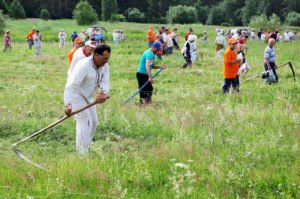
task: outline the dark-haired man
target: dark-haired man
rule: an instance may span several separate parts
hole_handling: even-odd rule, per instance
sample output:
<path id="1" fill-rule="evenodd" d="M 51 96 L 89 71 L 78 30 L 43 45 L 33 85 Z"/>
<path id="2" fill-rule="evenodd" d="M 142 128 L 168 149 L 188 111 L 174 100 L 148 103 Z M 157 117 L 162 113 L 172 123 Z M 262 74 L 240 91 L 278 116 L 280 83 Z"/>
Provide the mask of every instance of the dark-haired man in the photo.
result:
<path id="1" fill-rule="evenodd" d="M 71 115 L 73 110 L 77 110 L 83 107 L 92 102 L 101 103 L 105 102 L 108 98 L 108 94 L 110 89 L 109 78 L 109 66 L 108 62 L 110 58 L 111 48 L 107 45 L 100 45 L 95 48 L 94 53 L 92 56 L 83 59 L 78 62 L 69 76 L 67 82 L 64 93 L 64 102 L 66 106 L 65 111 L 65 115 Z M 96 106 L 91 107 L 75 115 L 76 121 L 76 148 L 79 154 L 82 155 L 86 153 L 92 140 L 94 134 L 98 125 L 98 120 L 96 112 Z M 98 89 L 100 87 L 100 92 L 94 101 L 93 98 Z"/>

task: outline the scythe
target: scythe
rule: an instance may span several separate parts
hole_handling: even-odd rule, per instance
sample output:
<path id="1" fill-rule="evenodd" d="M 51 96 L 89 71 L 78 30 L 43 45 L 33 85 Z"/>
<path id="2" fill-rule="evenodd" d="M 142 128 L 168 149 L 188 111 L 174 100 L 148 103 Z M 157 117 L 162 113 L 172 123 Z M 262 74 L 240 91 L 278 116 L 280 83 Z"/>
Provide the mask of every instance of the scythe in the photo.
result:
<path id="1" fill-rule="evenodd" d="M 36 167 L 45 171 L 47 171 L 47 169 L 40 165 L 36 163 L 35 163 L 25 156 L 17 147 L 19 145 L 29 140 L 38 135 L 55 126 L 67 119 L 78 113 L 83 111 L 97 104 L 98 103 L 94 102 L 92 103 L 87 105 L 75 111 L 69 116 L 66 115 L 44 128 L 32 134 L 13 144 L 12 145 L 12 149 L 18 157 L 25 161 L 26 162 Z"/>

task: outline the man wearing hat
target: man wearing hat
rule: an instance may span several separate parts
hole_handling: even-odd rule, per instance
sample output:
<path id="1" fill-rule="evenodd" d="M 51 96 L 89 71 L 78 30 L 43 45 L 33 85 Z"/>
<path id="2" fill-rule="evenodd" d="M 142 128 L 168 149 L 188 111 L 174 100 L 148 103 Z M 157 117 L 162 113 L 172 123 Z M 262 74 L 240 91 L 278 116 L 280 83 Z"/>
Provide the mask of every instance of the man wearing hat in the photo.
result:
<path id="1" fill-rule="evenodd" d="M 95 41 L 88 40 L 83 47 L 78 48 L 73 55 L 72 61 L 71 62 L 70 67 L 68 71 L 68 77 L 71 74 L 74 68 L 78 61 L 84 58 L 88 57 L 93 54 L 94 51 L 97 45 Z"/>
<path id="2" fill-rule="evenodd" d="M 215 40 L 216 48 L 216 53 L 217 59 L 218 57 L 221 61 L 222 59 L 222 53 L 225 48 L 226 50 L 226 41 L 224 36 L 224 32 L 225 31 L 221 30 L 217 33 L 217 36 Z"/>
<path id="3" fill-rule="evenodd" d="M 109 97 L 108 96 L 110 88 L 109 77 L 109 66 L 108 62 L 110 58 L 111 52 L 111 48 L 107 45 L 98 45 L 94 50 L 94 55 L 84 58 L 77 63 L 73 71 L 68 79 L 66 84 L 64 93 L 65 113 L 67 115 L 71 115 L 73 110 L 77 110 L 89 104 L 94 102 L 98 103 L 102 103 L 106 101 Z M 96 106 L 93 106 L 75 115 L 76 123 L 76 148 L 80 156 L 87 153 L 92 140 L 94 134 L 98 125 L 98 119 L 97 115 Z M 97 99 L 93 99 L 98 89 L 100 91 L 96 98 Z"/>
<path id="4" fill-rule="evenodd" d="M 154 62 L 155 58 L 155 53 L 160 50 L 161 46 L 162 45 L 158 42 L 154 42 L 150 48 L 143 53 L 140 59 L 139 64 L 138 70 L 136 74 L 137 79 L 139 87 L 139 90 L 147 81 L 148 83 L 140 92 L 140 103 L 141 105 L 145 105 L 151 102 L 151 100 L 153 88 L 152 84 L 154 83 L 152 76 L 151 70 L 153 69 L 166 68 L 166 65 L 158 66 L 156 66 Z"/>
<path id="5" fill-rule="evenodd" d="M 83 46 L 84 44 L 85 43 L 81 40 L 82 39 L 78 37 L 74 39 L 74 46 L 68 54 L 68 59 L 70 64 L 71 64 L 73 56 L 73 55 L 77 49 Z"/>
<path id="6" fill-rule="evenodd" d="M 238 42 L 236 39 L 232 38 L 229 41 L 229 46 L 225 52 L 224 55 L 224 64 L 223 68 L 224 84 L 222 88 L 222 92 L 224 93 L 228 93 L 231 86 L 233 87 L 234 91 L 238 93 L 239 91 L 239 79 L 238 74 L 239 64 L 241 60 L 239 59 L 237 59 L 236 49 Z"/>

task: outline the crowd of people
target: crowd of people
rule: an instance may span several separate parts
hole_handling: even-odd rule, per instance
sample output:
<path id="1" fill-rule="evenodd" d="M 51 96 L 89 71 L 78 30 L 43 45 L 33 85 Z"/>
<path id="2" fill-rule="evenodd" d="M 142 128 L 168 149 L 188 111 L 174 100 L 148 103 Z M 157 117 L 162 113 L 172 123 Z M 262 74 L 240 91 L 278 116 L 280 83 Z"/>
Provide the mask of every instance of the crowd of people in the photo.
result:
<path id="1" fill-rule="evenodd" d="M 109 75 L 109 62 L 111 51 L 111 47 L 105 44 L 105 36 L 103 31 L 94 28 L 87 33 L 84 29 L 78 34 L 74 31 L 70 39 L 73 45 L 67 57 L 70 65 L 67 74 L 67 81 L 64 93 L 65 113 L 71 116 L 73 111 L 92 103 L 104 103 L 109 97 L 110 86 Z M 246 52 L 247 48 L 246 43 L 248 39 L 267 41 L 267 46 L 264 52 L 264 69 L 273 74 L 275 78 L 274 82 L 278 82 L 278 76 L 276 70 L 276 58 L 275 43 L 281 41 L 290 42 L 298 39 L 297 32 L 292 33 L 287 30 L 282 36 L 276 29 L 274 32 L 261 30 L 257 33 L 254 29 L 250 34 L 250 38 L 247 31 L 243 30 L 234 32 L 230 31 L 225 38 L 225 31 L 217 26 L 215 43 L 216 47 L 216 57 L 223 62 L 223 74 L 224 82 L 222 88 L 222 93 L 227 93 L 231 90 L 235 93 L 240 93 L 240 87 L 239 76 L 244 75 L 249 71 L 250 67 L 246 60 Z M 155 32 L 155 26 L 150 26 L 145 38 L 148 48 L 144 51 L 139 60 L 138 68 L 136 74 L 140 97 L 140 106 L 148 105 L 152 99 L 154 78 L 153 80 L 152 69 L 166 69 L 168 65 L 156 65 L 155 59 L 163 60 L 163 55 L 168 56 L 173 54 L 174 50 L 178 50 L 182 55 L 185 61 L 181 68 L 192 68 L 193 63 L 197 61 L 197 37 L 192 28 L 189 28 L 183 37 L 185 41 L 180 45 L 180 36 L 177 29 L 163 26 Z M 95 106 L 94 106 L 75 115 L 76 121 L 76 148 L 80 154 L 85 154 L 88 150 L 98 123 L 98 119 Z M 41 50 L 42 44 L 42 36 L 39 30 L 34 28 L 27 35 L 27 40 L 30 51 L 34 46 L 35 50 L 34 57 L 42 56 Z M 113 45 L 117 46 L 119 42 L 125 40 L 125 33 L 121 30 L 114 30 L 112 34 Z M 67 34 L 62 30 L 58 33 L 59 48 L 66 48 L 67 40 Z M 4 46 L 3 53 L 11 49 L 11 42 L 10 31 L 6 31 L 4 41 Z M 202 40 L 205 46 L 208 42 L 208 35 L 204 30 Z M 99 93 L 94 100 L 95 93 L 100 89 Z"/>

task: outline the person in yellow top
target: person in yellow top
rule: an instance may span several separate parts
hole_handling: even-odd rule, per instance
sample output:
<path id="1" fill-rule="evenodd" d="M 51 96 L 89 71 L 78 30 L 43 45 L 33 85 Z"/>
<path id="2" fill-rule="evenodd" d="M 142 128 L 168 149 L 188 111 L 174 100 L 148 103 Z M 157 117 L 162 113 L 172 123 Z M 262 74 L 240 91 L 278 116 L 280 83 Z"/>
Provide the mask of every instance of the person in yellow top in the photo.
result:
<path id="1" fill-rule="evenodd" d="M 68 59 L 70 64 L 71 64 L 73 56 L 73 55 L 77 49 L 83 46 L 84 45 L 84 41 L 82 41 L 82 39 L 78 37 L 74 40 L 74 46 L 68 54 Z"/>
<path id="2" fill-rule="evenodd" d="M 223 70 L 224 84 L 222 88 L 222 92 L 224 93 L 228 93 L 231 86 L 232 86 L 235 92 L 239 93 L 239 78 L 238 74 L 239 64 L 241 60 L 239 59 L 237 59 L 237 54 L 236 49 L 238 42 L 236 39 L 232 38 L 228 41 L 229 45 L 224 54 L 224 61 Z"/>

